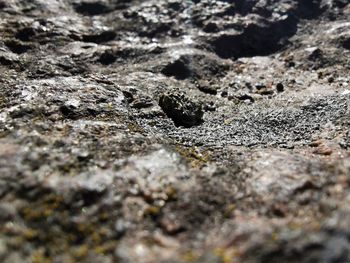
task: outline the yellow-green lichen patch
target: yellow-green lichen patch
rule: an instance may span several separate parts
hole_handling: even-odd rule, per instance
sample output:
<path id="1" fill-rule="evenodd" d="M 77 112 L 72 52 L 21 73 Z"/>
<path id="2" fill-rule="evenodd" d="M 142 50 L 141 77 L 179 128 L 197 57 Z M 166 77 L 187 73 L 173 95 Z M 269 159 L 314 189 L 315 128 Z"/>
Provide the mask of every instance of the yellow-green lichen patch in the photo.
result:
<path id="1" fill-rule="evenodd" d="M 187 252 L 183 254 L 182 258 L 184 262 L 189 263 L 198 262 L 196 261 L 200 258 L 199 257 L 194 251 L 187 251 Z"/>
<path id="2" fill-rule="evenodd" d="M 231 248 L 217 248 L 214 250 L 214 254 L 220 258 L 221 263 L 232 263 L 236 262 L 235 258 L 237 257 L 237 252 L 235 249 Z"/>
<path id="3" fill-rule="evenodd" d="M 6 101 L 7 103 L 5 96 L 1 95 L 0 96 L 0 109 L 4 108 L 6 105 Z"/>
<path id="4" fill-rule="evenodd" d="M 51 263 L 53 262 L 52 259 L 51 259 L 45 255 L 45 253 L 44 249 L 38 249 L 33 252 L 31 256 L 31 262 L 34 263 Z"/>
<path id="5" fill-rule="evenodd" d="M 187 147 L 180 145 L 176 145 L 175 149 L 185 160 L 189 162 L 192 168 L 199 168 L 201 167 L 210 161 L 210 152 L 208 151 L 200 151 L 199 149 L 192 147 Z"/>
<path id="6" fill-rule="evenodd" d="M 20 214 L 26 227 L 14 236 L 9 237 L 11 247 L 16 244 L 20 247 L 28 244 L 36 250 L 31 256 L 32 262 L 48 263 L 53 261 L 57 256 L 64 255 L 73 262 L 84 262 L 92 255 L 112 255 L 117 245 L 117 241 L 111 226 L 114 221 L 112 216 L 106 211 L 101 211 L 91 217 L 84 217 L 84 210 L 75 208 L 65 201 L 62 196 L 51 193 L 38 198 L 22 208 Z M 75 217 L 81 219 L 74 219 Z"/>

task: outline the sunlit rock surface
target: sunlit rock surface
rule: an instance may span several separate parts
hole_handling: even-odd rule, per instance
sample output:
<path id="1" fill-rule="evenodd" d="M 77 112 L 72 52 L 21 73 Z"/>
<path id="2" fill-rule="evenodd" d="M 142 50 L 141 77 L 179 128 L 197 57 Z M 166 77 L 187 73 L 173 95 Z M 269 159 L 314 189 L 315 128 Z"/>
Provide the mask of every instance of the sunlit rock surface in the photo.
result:
<path id="1" fill-rule="evenodd" d="M 311 1 L 293 0 L 247 1 L 113 0 L 0 0 L 0 261 L 5 263 L 74 262 L 195 262 L 199 263 L 230 262 L 350 262 L 350 6 L 347 0 Z"/>

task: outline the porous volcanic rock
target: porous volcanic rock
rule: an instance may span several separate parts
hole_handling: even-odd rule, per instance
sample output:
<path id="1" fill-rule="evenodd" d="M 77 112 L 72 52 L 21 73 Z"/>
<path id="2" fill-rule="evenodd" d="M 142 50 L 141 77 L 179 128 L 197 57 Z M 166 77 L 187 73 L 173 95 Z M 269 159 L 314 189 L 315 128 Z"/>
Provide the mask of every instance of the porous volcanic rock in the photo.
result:
<path id="1" fill-rule="evenodd" d="M 347 0 L 52 0 L 0 0 L 0 262 L 8 263 L 57 262 L 138 262 L 142 263 L 165 262 L 181 263 L 246 262 L 350 262 L 350 63 L 350 6 Z"/>

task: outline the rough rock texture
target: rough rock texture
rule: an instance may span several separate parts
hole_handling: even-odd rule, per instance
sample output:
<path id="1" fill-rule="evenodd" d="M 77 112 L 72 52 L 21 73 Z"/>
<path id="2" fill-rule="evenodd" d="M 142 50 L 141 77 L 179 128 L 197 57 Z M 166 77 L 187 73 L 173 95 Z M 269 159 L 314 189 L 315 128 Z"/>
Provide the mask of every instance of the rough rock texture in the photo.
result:
<path id="1" fill-rule="evenodd" d="M 196 0 L 191 1 L 169 0 L 0 0 L 0 261 L 5 263 L 26 262 L 102 262 L 195 262 L 199 263 L 258 262 L 350 262 L 350 3 L 346 0 Z"/>
<path id="2" fill-rule="evenodd" d="M 182 126 L 187 128 L 198 125 L 202 123 L 203 111 L 201 105 L 188 99 L 184 94 L 173 94 L 162 94 L 159 100 L 159 104 L 162 109 L 167 115 L 167 116 L 173 120 L 176 126 Z"/>

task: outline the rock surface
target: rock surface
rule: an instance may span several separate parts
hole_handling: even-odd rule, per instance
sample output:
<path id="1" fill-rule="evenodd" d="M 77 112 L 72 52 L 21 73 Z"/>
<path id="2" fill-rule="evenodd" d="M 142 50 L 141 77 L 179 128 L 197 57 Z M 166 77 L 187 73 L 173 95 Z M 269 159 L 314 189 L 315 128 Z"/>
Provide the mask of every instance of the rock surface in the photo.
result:
<path id="1" fill-rule="evenodd" d="M 171 94 L 162 94 L 159 100 L 159 104 L 162 109 L 167 115 L 167 116 L 173 120 L 175 125 L 177 126 L 190 127 L 198 125 L 202 122 L 203 112 L 201 105 L 188 99 L 184 94 L 175 94 L 169 93 Z"/>
<path id="2" fill-rule="evenodd" d="M 350 262 L 350 4 L 347 0 L 311 1 L 295 0 L 198 0 L 194 1 L 166 0 L 0 0 L 0 261 L 5 263 L 28 262 L 142 262 L 195 262 L 200 263 L 229 262 Z"/>

